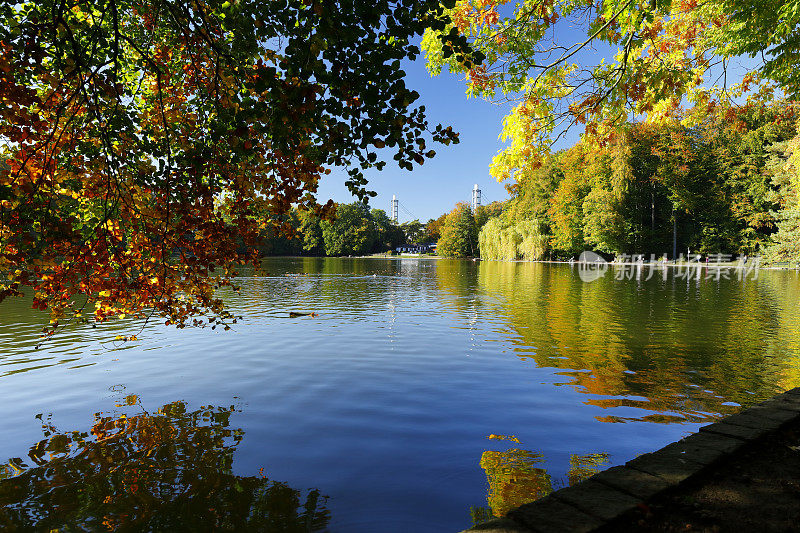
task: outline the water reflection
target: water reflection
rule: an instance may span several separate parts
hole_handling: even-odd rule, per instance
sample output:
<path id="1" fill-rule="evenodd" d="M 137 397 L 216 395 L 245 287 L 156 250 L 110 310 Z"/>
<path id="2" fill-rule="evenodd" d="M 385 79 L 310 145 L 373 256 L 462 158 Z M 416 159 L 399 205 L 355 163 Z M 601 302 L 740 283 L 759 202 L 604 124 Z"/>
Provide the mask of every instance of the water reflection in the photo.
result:
<path id="1" fill-rule="evenodd" d="M 674 280 L 674 276 L 615 280 L 611 269 L 604 278 L 585 284 L 569 266 L 438 260 L 275 258 L 264 262 L 265 273 L 242 272 L 241 291 L 223 294 L 235 314 L 245 316 L 232 331 L 176 330 L 152 320 L 137 342 L 114 345 L 103 340 L 132 333 L 129 320 L 66 330 L 33 351 L 46 317 L 33 311 L 25 300 L 6 300 L 0 306 L 0 430 L 3 458 L 20 455 L 3 467 L 1 526 L 45 520 L 51 507 L 60 513 L 44 526 L 102 529 L 103 519 L 139 530 L 175 518 L 191 493 L 200 503 L 194 513 L 219 529 L 258 528 L 269 519 L 284 529 L 324 526 L 332 513 L 332 529 L 351 531 L 424 531 L 424 524 L 447 524 L 452 531 L 467 526 L 465 508 L 483 501 L 473 514 L 491 516 L 606 465 L 604 455 L 569 455 L 573 452 L 607 452 L 619 463 L 667 444 L 704 422 L 800 383 L 800 278 L 793 273 L 761 272 L 758 280 Z M 96 418 L 94 434 L 80 416 L 107 409 L 108 384 L 122 382 L 151 399 L 164 391 L 183 401 L 146 413 L 136 401 Z M 276 482 L 231 469 L 233 456 L 237 466 L 259 464 L 266 456 L 272 477 L 286 481 L 310 479 L 335 499 Z M 84 436 L 47 427 L 44 438 L 29 424 L 35 413 L 57 409 L 56 417 L 79 416 L 70 427 L 86 427 Z M 248 417 L 198 405 L 235 395 L 248 405 Z M 521 442 L 483 440 L 490 431 L 515 433 Z M 288 318 L 289 311 L 316 312 L 318 317 Z M 235 427 L 244 427 L 249 438 L 240 446 Z"/>
<path id="2" fill-rule="evenodd" d="M 488 450 L 483 452 L 480 461 L 481 468 L 485 471 L 488 483 L 487 507 L 469 509 L 474 526 L 495 517 L 503 517 L 511 510 L 519 506 L 536 500 L 549 494 L 562 486 L 575 484 L 595 474 L 607 466 L 609 455 L 605 453 L 596 453 L 581 455 L 571 454 L 566 480 L 553 480 L 544 465 L 546 461 L 544 453 L 523 449 L 512 444 L 510 448 L 502 451 Z M 508 441 L 520 446 L 520 442 L 515 436 L 490 435 L 488 439 Z"/>
<path id="3" fill-rule="evenodd" d="M 0 468 L 0 529 L 73 530 L 127 530 L 198 531 L 202 530 L 307 532 L 325 529 L 330 519 L 325 497 L 317 490 L 301 491 L 263 476 L 237 476 L 232 473 L 233 455 L 244 434 L 243 430 L 231 428 L 230 419 L 236 408 L 207 406 L 192 410 L 182 401 L 166 404 L 154 413 L 146 412 L 135 395 L 129 395 L 123 403 L 138 409 L 138 413 L 96 414 L 90 432 L 59 431 L 48 418 L 39 416 L 45 438 L 31 447 L 26 458 L 13 458 Z"/>
<path id="4" fill-rule="evenodd" d="M 364 322 L 378 321 L 392 329 L 399 315 L 413 319 L 388 335 L 390 339 L 411 334 L 420 314 L 429 312 L 436 301 L 453 319 L 455 329 L 469 330 L 471 346 L 477 346 L 477 333 L 484 324 L 494 324 L 493 339 L 538 366 L 558 369 L 576 389 L 588 394 L 586 404 L 614 410 L 597 418 L 606 422 L 705 422 L 800 383 L 800 285 L 797 278 L 763 270 L 757 279 L 705 279 L 705 275 L 676 279 L 671 268 L 652 278 L 616 280 L 613 270 L 590 284 L 581 280 L 575 266 L 499 262 L 382 260 L 357 258 L 297 258 L 266 261 L 261 272 L 243 272 L 240 293 L 226 292 L 221 295 L 234 312 L 245 315 L 244 323 L 288 317 L 288 311 L 320 312 L 320 333 L 331 332 L 329 319 L 338 319 L 337 328 L 361 328 Z M 115 321 L 93 331 L 88 325 L 69 328 L 48 342 L 44 350 L 33 351 L 47 317 L 32 310 L 26 298 L 3 301 L 0 322 L 0 377 L 59 364 L 88 365 L 96 363 L 87 354 L 103 355 L 109 348 L 130 349 L 134 344 L 100 345 L 100 341 L 135 330 L 131 322 Z"/>
<path id="5" fill-rule="evenodd" d="M 93 365 L 97 362 L 89 357 L 107 352 L 112 349 L 130 349 L 132 344 L 114 341 L 117 336 L 139 334 L 143 324 L 143 320 L 115 320 L 105 323 L 98 327 L 90 323 L 79 323 L 74 320 L 62 320 L 62 325 L 55 336 L 44 339 L 43 328 L 49 324 L 49 313 L 31 308 L 32 294 L 26 296 L 6 298 L 0 305 L 0 378 L 60 365 L 67 365 L 71 368 Z"/>
<path id="6" fill-rule="evenodd" d="M 655 278 L 648 280 L 616 280 L 611 274 L 589 283 L 582 281 L 572 270 L 539 264 L 481 262 L 477 279 L 488 309 L 500 313 L 513 328 L 517 356 L 535 361 L 538 366 L 560 368 L 576 389 L 598 398 L 589 398 L 585 403 L 605 408 L 639 407 L 651 413 L 628 416 L 611 415 L 598 417 L 601 421 L 703 422 L 738 410 L 738 405 L 764 399 L 798 381 L 798 308 L 785 305 L 793 297 L 771 286 L 769 280 L 682 280 Z M 790 333 L 784 330 L 787 321 L 793 321 Z M 462 284 L 457 280 L 450 286 L 456 288 Z M 791 285 L 797 298 L 797 284 Z"/>

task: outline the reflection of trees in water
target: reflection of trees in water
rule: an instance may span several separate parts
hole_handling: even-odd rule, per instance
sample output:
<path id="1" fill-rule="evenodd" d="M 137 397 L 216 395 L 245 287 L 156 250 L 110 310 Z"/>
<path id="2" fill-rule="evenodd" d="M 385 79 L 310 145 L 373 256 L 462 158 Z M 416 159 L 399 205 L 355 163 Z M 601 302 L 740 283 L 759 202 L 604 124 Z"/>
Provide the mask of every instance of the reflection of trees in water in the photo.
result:
<path id="1" fill-rule="evenodd" d="M 480 466 L 485 470 L 489 486 L 487 501 L 490 508 L 495 516 L 503 516 L 510 510 L 521 504 L 538 499 L 552 492 L 552 481 L 550 476 L 541 465 L 545 460 L 541 453 L 515 448 L 504 451 L 484 451 L 481 457 Z"/>
<path id="2" fill-rule="evenodd" d="M 190 412 L 184 402 L 174 402 L 161 407 L 156 414 L 145 412 L 131 416 L 96 416 L 91 432 L 59 432 L 46 419 L 43 425 L 45 439 L 31 447 L 27 460 L 14 458 L 0 468 L 0 529 L 75 530 L 123 530 L 200 531 L 204 530 L 311 531 L 325 529 L 331 515 L 325 506 L 326 498 L 316 490 L 302 492 L 262 476 L 237 476 L 232 473 L 233 454 L 244 433 L 229 427 L 234 407 L 204 407 Z M 128 396 L 127 403 L 137 404 L 136 396 Z"/>
<path id="3" fill-rule="evenodd" d="M 112 345 L 101 345 L 101 341 L 109 341 L 119 335 L 130 335 L 139 333 L 140 325 L 130 319 L 109 321 L 94 329 L 92 323 L 78 323 L 74 320 L 62 319 L 57 335 L 44 339 L 42 329 L 49 324 L 50 314 L 32 308 L 33 294 L 29 291 L 25 297 L 10 297 L 0 302 L 0 377 L 61 364 L 69 364 L 100 351 L 107 351 Z"/>
<path id="4" fill-rule="evenodd" d="M 564 483 L 558 480 L 554 481 L 543 465 L 546 460 L 542 453 L 513 447 L 503 451 L 486 450 L 481 457 L 480 466 L 485 470 L 489 486 L 487 498 L 488 508 L 470 508 L 473 524 L 478 524 L 491 518 L 504 516 L 511 510 L 521 505 L 534 501 L 547 495 Z M 573 485 L 598 472 L 610 459 L 604 452 L 584 455 L 571 455 L 566 483 Z M 488 438 L 495 440 L 508 440 L 520 444 L 514 436 L 492 435 Z"/>
<path id="5" fill-rule="evenodd" d="M 473 308 L 476 302 L 478 295 L 477 275 L 478 271 L 478 264 L 470 260 L 450 259 L 438 259 L 435 264 L 435 270 L 438 290 L 442 300 L 443 305 L 453 311 L 458 315 Z"/>
<path id="6" fill-rule="evenodd" d="M 607 453 L 591 453 L 593 454 L 577 455 L 574 454 L 570 456 L 570 466 L 567 474 L 569 485 L 574 485 L 590 477 L 601 470 L 603 465 L 608 463 L 609 457 Z"/>
<path id="7" fill-rule="evenodd" d="M 245 278 L 238 281 L 241 290 L 220 292 L 227 306 L 250 317 L 299 309 L 310 311 L 342 312 L 349 316 L 374 315 L 376 309 L 385 309 L 396 304 L 398 300 L 420 298 L 431 290 L 429 277 L 419 274 L 433 268 L 432 261 L 422 261 L 375 258 L 326 258 L 306 257 L 302 258 L 268 258 L 264 260 L 258 276 L 249 276 L 254 272 L 242 270 Z"/>
<path id="8" fill-rule="evenodd" d="M 493 316 L 503 316 L 518 334 L 511 338 L 521 359 L 533 358 L 538 366 L 564 369 L 578 390 L 607 397 L 587 402 L 602 407 L 638 407 L 659 413 L 644 416 L 603 416 L 602 421 L 619 422 L 644 419 L 655 422 L 703 421 L 737 410 L 722 403 L 730 401 L 746 404 L 772 396 L 777 391 L 798 384 L 800 352 L 799 309 L 780 302 L 785 299 L 764 280 L 684 280 L 654 278 L 648 281 L 615 280 L 612 272 L 592 283 L 582 282 L 572 268 L 525 263 L 480 262 L 477 280 L 483 296 L 478 302 Z M 440 276 L 440 285 L 450 285 L 450 293 L 466 292 L 468 284 L 461 276 Z M 786 320 L 795 321 L 793 331 L 787 335 Z M 800 287 L 796 279 L 791 288 L 797 297 Z"/>
<path id="9" fill-rule="evenodd" d="M 778 310 L 779 323 L 776 332 L 776 341 L 772 347 L 771 356 L 778 358 L 785 357 L 790 354 L 794 356 L 787 362 L 786 370 L 782 375 L 778 385 L 783 391 L 800 385 L 800 344 L 800 271 L 785 271 L 779 275 L 772 273 L 759 279 L 760 288 L 765 292 L 768 301 L 774 302 Z"/>

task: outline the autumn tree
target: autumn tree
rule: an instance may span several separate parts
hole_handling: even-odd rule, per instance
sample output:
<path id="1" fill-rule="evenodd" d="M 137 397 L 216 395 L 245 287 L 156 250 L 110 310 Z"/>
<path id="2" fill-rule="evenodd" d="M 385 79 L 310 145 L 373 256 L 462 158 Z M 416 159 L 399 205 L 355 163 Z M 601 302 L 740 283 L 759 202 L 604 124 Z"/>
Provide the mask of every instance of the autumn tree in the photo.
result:
<path id="1" fill-rule="evenodd" d="M 553 248 L 572 254 L 587 246 L 607 251 L 647 253 L 669 251 L 670 230 L 695 250 L 753 253 L 767 245 L 775 228 L 773 186 L 764 172 L 766 146 L 787 139 L 793 124 L 792 109 L 800 91 L 800 71 L 795 68 L 800 11 L 794 1 L 776 0 L 755 4 L 741 0 L 681 1 L 608 0 L 587 3 L 570 0 L 458 0 L 449 13 L 453 22 L 442 30 L 427 30 L 423 43 L 432 75 L 445 69 L 465 75 L 467 94 L 513 105 L 500 136 L 509 145 L 495 157 L 489 171 L 500 181 L 513 179 L 510 190 L 529 199 L 516 204 L 533 215 L 547 226 Z M 487 59 L 478 65 L 461 54 L 441 49 L 438 43 L 449 35 L 461 35 Z M 553 157 L 551 146 L 572 126 L 583 127 L 582 145 Z M 727 71 L 730 58 L 748 56 L 749 72 L 733 74 Z M 778 111 L 769 101 L 781 94 L 788 99 Z M 576 165 L 561 164 L 552 172 L 554 160 L 574 157 Z M 592 169 L 591 161 L 596 155 L 608 165 Z M 648 126 L 630 126 L 634 118 Z"/>
<path id="2" fill-rule="evenodd" d="M 425 226 L 417 219 L 403 223 L 399 225 L 404 234 L 406 244 L 415 244 L 421 242 L 423 238 L 425 230 Z"/>
<path id="3" fill-rule="evenodd" d="M 726 60 L 746 54 L 754 69 L 743 82 L 749 86 L 758 76 L 775 81 L 790 95 L 800 94 L 800 78 L 792 62 L 800 13 L 792 1 L 776 0 L 755 5 L 741 0 L 715 0 L 710 2 L 614 0 L 587 3 L 570 0 L 527 1 L 490 1 L 458 0 L 449 12 L 453 22 L 442 30 L 428 30 L 424 42 L 431 72 L 439 73 L 445 65 L 450 71 L 465 74 L 469 94 L 519 102 L 505 124 L 505 133 L 514 144 L 495 161 L 495 169 L 500 175 L 520 166 L 520 161 L 549 146 L 560 125 L 584 124 L 588 135 L 607 134 L 630 117 L 644 115 L 653 120 L 668 116 L 684 97 L 698 105 L 724 101 L 737 93 L 734 84 L 721 84 L 715 92 L 707 88 L 727 66 Z M 477 66 L 463 56 L 440 48 L 437 43 L 448 34 L 461 35 L 486 56 L 486 61 Z M 558 39 L 559 33 L 572 36 L 568 40 Z"/>
<path id="4" fill-rule="evenodd" d="M 728 208 L 727 215 L 720 226 L 728 228 L 730 247 L 747 254 L 753 254 L 762 249 L 769 241 L 776 228 L 775 212 L 780 208 L 773 193 L 775 185 L 765 168 L 770 155 L 769 147 L 788 140 L 796 135 L 797 107 L 790 102 L 768 100 L 759 105 L 723 108 L 711 115 L 697 128 L 701 139 L 706 148 L 704 164 L 717 196 Z"/>
<path id="5" fill-rule="evenodd" d="M 301 254 L 303 246 L 303 238 L 299 231 L 301 223 L 297 209 L 293 209 L 280 216 L 276 216 L 268 212 L 259 215 L 264 227 L 258 233 L 258 251 L 261 256 L 293 256 Z"/>
<path id="6" fill-rule="evenodd" d="M 482 227 L 492 218 L 500 215 L 503 211 L 505 207 L 505 202 L 496 201 L 486 205 L 478 205 L 474 213 L 476 229 L 479 232 Z"/>
<path id="7" fill-rule="evenodd" d="M 550 200 L 564 175 L 558 160 L 561 154 L 557 153 L 545 158 L 540 166 L 531 169 L 527 175 L 517 174 L 515 182 L 507 184 L 508 193 L 516 200 L 512 202 L 507 202 L 506 211 L 510 220 L 535 219 L 548 222 L 548 212 L 550 208 Z"/>
<path id="8" fill-rule="evenodd" d="M 372 251 L 378 253 L 385 252 L 396 248 L 405 242 L 405 236 L 400 225 L 399 225 L 389 218 L 385 211 L 380 209 L 370 209 L 370 216 L 374 225 L 376 234 Z"/>
<path id="9" fill-rule="evenodd" d="M 800 10 L 794 0 L 773 0 L 756 3 L 739 0 L 606 0 L 591 2 L 568 0 L 459 0 L 449 12 L 453 22 L 442 30 L 428 30 L 423 41 L 431 74 L 439 74 L 444 68 L 464 76 L 468 94 L 511 105 L 510 113 L 503 123 L 501 137 L 508 145 L 494 158 L 490 170 L 496 179 L 523 182 L 547 162 L 552 145 L 571 127 L 580 127 L 587 142 L 609 143 L 622 133 L 630 119 L 656 124 L 666 124 L 682 113 L 684 103 L 699 111 L 696 117 L 683 116 L 684 126 L 695 127 L 704 114 L 733 103 L 756 110 L 761 106 L 758 96 L 765 92 L 797 99 L 800 94 L 800 71 L 796 67 L 797 38 L 800 21 Z M 762 244 L 768 218 L 757 220 L 746 214 L 754 198 L 744 199 L 738 191 L 742 202 L 737 221 L 721 232 L 718 225 L 703 242 L 710 247 L 732 238 Z M 479 66 L 464 56 L 441 48 L 438 43 L 449 35 L 461 35 L 487 58 Z M 637 231 L 641 239 L 652 240 L 646 233 L 657 234 L 658 190 L 652 190 L 650 229 L 643 219 Z M 749 72 L 727 72 L 731 59 L 744 57 Z M 590 200 L 598 209 L 594 222 L 608 215 L 601 213 L 608 198 L 595 195 Z M 566 241 L 558 246 L 579 242 L 573 227 L 565 227 Z M 567 206 L 575 189 L 563 189 L 556 197 Z M 740 220 L 749 219 L 747 233 L 741 234 Z M 678 218 L 682 209 L 676 198 L 672 198 Z M 749 243 L 741 249 L 755 249 Z M 563 218 L 553 221 L 564 226 Z"/>
<path id="10" fill-rule="evenodd" d="M 776 213 L 776 230 L 766 251 L 767 259 L 773 262 L 791 262 L 795 264 L 800 263 L 800 136 L 796 136 L 792 140 L 775 143 L 771 148 L 766 167 L 766 173 L 771 179 L 775 187 L 772 198 L 778 203 L 779 207 Z"/>
<path id="11" fill-rule="evenodd" d="M 548 249 L 562 256 L 588 249 L 611 253 L 670 255 L 680 249 L 703 253 L 760 254 L 774 243 L 781 242 L 791 251 L 788 229 L 792 224 L 794 165 L 787 163 L 790 153 L 785 150 L 796 134 L 797 104 L 768 97 L 751 105 L 719 105 L 712 111 L 694 108 L 678 113 L 665 123 L 626 123 L 612 141 L 603 144 L 585 138 L 572 147 L 548 156 L 544 165 L 524 175 L 508 189 L 512 195 L 503 221 L 494 225 L 481 244 L 482 254 L 485 246 L 489 257 L 510 258 L 516 254 L 512 241 L 520 237 L 500 233 L 525 220 L 540 221 L 543 233 L 550 235 Z"/>
<path id="12" fill-rule="evenodd" d="M 425 226 L 423 241 L 425 243 L 436 243 L 440 239 L 442 227 L 447 216 L 447 212 L 434 219 L 429 219 Z"/>
<path id="13" fill-rule="evenodd" d="M 39 0 L 0 3 L 0 272 L 0 300 L 32 289 L 34 307 L 51 310 L 53 327 L 89 312 L 99 321 L 129 313 L 153 312 L 178 325 L 200 324 L 199 313 L 223 320 L 230 318 L 214 291 L 230 284 L 236 264 L 255 259 L 259 231 L 296 205 L 324 218 L 331 216 L 331 204 L 319 206 L 314 195 L 320 176 L 337 166 L 348 171 L 347 187 L 362 198 L 368 196 L 365 174 L 384 167 L 387 154 L 406 170 L 434 155 L 429 142 L 452 143 L 458 136 L 448 127 L 429 128 L 424 107 L 413 107 L 418 94 L 405 85 L 401 62 L 420 53 L 413 41 L 426 27 L 444 29 L 450 20 L 437 1 L 322 2 L 315 0 L 266 1 L 88 0 Z M 472 58 L 463 37 L 443 38 L 442 47 Z M 252 215 L 266 211 L 277 217 L 267 221 Z"/>
<path id="14" fill-rule="evenodd" d="M 308 210 L 298 210 L 298 215 L 300 223 L 298 230 L 302 236 L 303 245 L 302 248 L 304 253 L 310 255 L 324 255 L 324 241 L 319 216 Z"/>
<path id="15" fill-rule="evenodd" d="M 477 231 L 472 210 L 469 204 L 461 202 L 457 204 L 453 210 L 446 215 L 441 231 L 441 235 L 436 248 L 437 255 L 447 257 L 470 257 L 478 255 Z"/>
<path id="16" fill-rule="evenodd" d="M 354 255 L 363 255 L 371 252 L 377 237 L 377 231 L 368 206 L 361 202 L 354 202 L 350 204 L 337 204 L 336 209 L 336 219 L 322 221 L 321 227 L 324 244 L 325 255 L 331 256 Z"/>
<path id="17" fill-rule="evenodd" d="M 544 232 L 544 225 L 537 219 L 521 220 L 510 220 L 509 216 L 501 215 L 492 218 L 480 229 L 478 237 L 479 252 L 482 259 L 497 260 L 538 260 L 542 258 L 548 249 L 549 236 Z"/>
<path id="18" fill-rule="evenodd" d="M 550 222 L 551 248 L 570 254 L 578 253 L 585 247 L 584 218 L 583 203 L 590 189 L 586 173 L 587 167 L 587 153 L 589 149 L 586 145 L 578 144 L 563 153 L 560 159 L 561 170 L 563 177 L 554 191 L 548 210 L 548 218 Z"/>

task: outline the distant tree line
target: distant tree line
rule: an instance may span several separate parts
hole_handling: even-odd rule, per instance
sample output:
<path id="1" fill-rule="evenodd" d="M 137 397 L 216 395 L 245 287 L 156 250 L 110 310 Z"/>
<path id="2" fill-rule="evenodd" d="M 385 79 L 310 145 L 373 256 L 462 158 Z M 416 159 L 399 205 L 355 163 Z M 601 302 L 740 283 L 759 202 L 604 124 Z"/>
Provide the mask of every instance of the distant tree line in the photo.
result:
<path id="1" fill-rule="evenodd" d="M 436 243 L 440 237 L 440 232 L 445 216 L 422 223 L 417 219 L 399 224 L 391 220 L 384 210 L 371 208 L 363 202 L 355 202 L 348 204 L 335 204 L 335 218 L 324 220 L 309 211 L 296 208 L 277 218 L 267 213 L 254 213 L 253 217 L 261 220 L 259 251 L 262 256 L 335 256 L 364 255 L 391 251 L 403 245 Z"/>

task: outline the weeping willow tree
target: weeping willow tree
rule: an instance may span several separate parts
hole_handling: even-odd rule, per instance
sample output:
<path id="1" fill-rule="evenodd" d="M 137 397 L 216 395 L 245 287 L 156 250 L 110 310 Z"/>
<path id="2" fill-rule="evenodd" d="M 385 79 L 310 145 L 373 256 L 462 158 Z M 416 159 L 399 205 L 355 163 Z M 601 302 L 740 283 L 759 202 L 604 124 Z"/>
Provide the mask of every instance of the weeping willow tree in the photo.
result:
<path id="1" fill-rule="evenodd" d="M 772 153 L 766 164 L 766 172 L 772 176 L 772 183 L 776 189 L 773 193 L 781 209 L 776 214 L 777 224 L 777 231 L 772 237 L 772 242 L 765 252 L 766 260 L 771 263 L 784 262 L 800 262 L 800 193 L 800 135 L 791 140 L 773 144 L 771 149 Z"/>
<path id="2" fill-rule="evenodd" d="M 547 250 L 548 237 L 544 232 L 543 225 L 536 219 L 523 220 L 512 223 L 504 216 L 498 216 L 491 219 L 484 225 L 479 234 L 479 246 L 480 254 L 483 259 L 496 260 L 536 260 L 541 258 Z"/>

